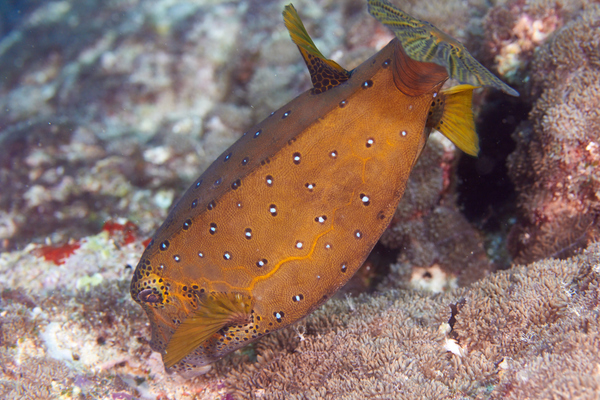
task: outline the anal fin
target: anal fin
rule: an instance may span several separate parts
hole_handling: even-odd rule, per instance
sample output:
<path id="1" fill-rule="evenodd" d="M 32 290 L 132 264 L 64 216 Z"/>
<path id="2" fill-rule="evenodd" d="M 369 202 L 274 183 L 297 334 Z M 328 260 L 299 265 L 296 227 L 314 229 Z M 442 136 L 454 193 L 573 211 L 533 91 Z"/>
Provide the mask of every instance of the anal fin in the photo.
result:
<path id="1" fill-rule="evenodd" d="M 349 79 L 350 73 L 333 60 L 328 59 L 319 51 L 306 30 L 296 10 L 292 4 L 288 4 L 283 11 L 284 21 L 286 26 L 293 41 L 298 47 L 309 70 L 313 86 L 313 93 L 316 94 L 322 93 L 342 83 Z"/>
<path id="2" fill-rule="evenodd" d="M 170 339 L 163 355 L 164 368 L 169 368 L 179 362 L 199 346 L 224 327 L 249 322 L 252 308 L 252 298 L 239 293 L 214 293 L 201 300 L 196 311 L 179 325 Z"/>

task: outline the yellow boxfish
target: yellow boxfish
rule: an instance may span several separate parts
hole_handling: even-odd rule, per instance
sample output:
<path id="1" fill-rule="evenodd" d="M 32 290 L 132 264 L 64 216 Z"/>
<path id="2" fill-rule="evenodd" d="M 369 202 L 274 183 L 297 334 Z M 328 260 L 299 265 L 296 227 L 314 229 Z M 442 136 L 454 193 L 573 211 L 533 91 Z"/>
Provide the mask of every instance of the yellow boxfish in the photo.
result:
<path id="1" fill-rule="evenodd" d="M 152 327 L 151 347 L 162 354 L 165 368 L 189 374 L 270 332 L 286 327 L 313 311 L 344 285 L 359 268 L 390 222 L 404 191 L 407 181 L 432 129 L 437 129 L 468 154 L 477 155 L 478 145 L 471 107 L 473 89 L 489 85 L 512 95 L 519 95 L 476 61 L 460 43 L 426 22 L 415 19 L 382 0 L 368 0 L 369 13 L 392 30 L 396 36 L 387 46 L 350 72 L 323 56 L 311 39 L 292 4 L 284 7 L 284 22 L 309 69 L 314 86 L 247 131 L 198 178 L 176 204 L 141 257 L 131 283 L 131 297 L 145 309 Z M 449 77 L 461 83 L 448 89 L 441 89 Z"/>

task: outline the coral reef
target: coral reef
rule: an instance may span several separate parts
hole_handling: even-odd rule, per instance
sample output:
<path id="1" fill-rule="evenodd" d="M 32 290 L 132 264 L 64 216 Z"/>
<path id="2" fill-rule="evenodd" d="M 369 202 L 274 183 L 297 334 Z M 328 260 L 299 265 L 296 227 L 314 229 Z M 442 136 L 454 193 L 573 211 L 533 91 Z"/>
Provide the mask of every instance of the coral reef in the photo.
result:
<path id="1" fill-rule="evenodd" d="M 23 274 L 4 284 L 0 305 L 0 397 L 10 399 L 33 398 L 177 399 L 364 398 L 454 398 L 458 396 L 478 398 L 545 398 L 558 391 L 571 398 L 594 399 L 600 394 L 600 244 L 593 245 L 583 254 L 567 260 L 547 260 L 494 273 L 470 286 L 435 295 L 417 290 L 389 290 L 385 293 L 333 299 L 299 324 L 267 336 L 253 346 L 240 350 L 218 362 L 207 375 L 191 380 L 165 374 L 160 355 L 151 351 L 147 339 L 150 333 L 144 312 L 130 300 L 127 288 L 133 271 L 122 263 L 142 248 L 139 240 L 120 247 L 104 233 L 87 240 L 59 267 L 32 254 L 31 249 L 3 254 L 0 258 L 0 277 L 15 269 L 25 269 Z M 65 265 L 94 265 L 101 260 L 99 272 L 73 279 L 62 270 L 61 279 L 55 280 L 57 270 Z M 102 257 L 90 242 L 104 241 Z"/>
<path id="2" fill-rule="evenodd" d="M 562 392 L 561 398 L 593 399 L 600 395 L 600 246 L 595 245 L 585 254 L 566 261 L 544 261 L 499 272 L 474 284 L 469 288 L 433 296 L 414 291 L 392 291 L 376 296 L 332 301 L 306 319 L 301 329 L 291 329 L 272 335 L 257 346 L 257 362 L 235 365 L 228 374 L 228 385 L 234 388 L 234 399 L 365 399 L 491 398 L 495 399 L 552 398 Z"/>
<path id="3" fill-rule="evenodd" d="M 551 33 L 572 19 L 585 6 L 586 0 L 569 0 L 565 1 L 547 0 L 501 0 L 488 10 L 482 21 L 483 36 L 485 45 L 480 53 L 481 57 L 489 63 L 494 63 L 499 74 L 504 77 L 512 84 L 520 86 L 526 83 L 527 68 L 532 59 L 535 49 L 543 43 Z"/>
<path id="4" fill-rule="evenodd" d="M 135 263 L 143 247 L 139 239 L 124 245 L 119 235 L 113 236 L 104 230 L 100 235 L 85 238 L 79 247 L 59 265 L 36 255 L 41 246 L 31 245 L 24 250 L 0 254 L 0 284 L 3 289 L 0 300 L 0 398 L 9 400 L 26 399 L 89 399 L 155 399 L 160 396 L 173 399 L 212 398 L 224 390 L 217 379 L 196 385 L 179 377 L 165 375 L 160 355 L 152 352 L 146 339 L 150 334 L 144 313 L 130 298 L 128 289 L 133 269 L 126 263 Z"/>
<path id="5" fill-rule="evenodd" d="M 564 257 L 600 238 L 600 112 L 600 62 L 598 57 L 600 46 L 596 39 L 600 33 L 600 9 L 597 5 L 586 8 L 579 16 L 555 32 L 536 53 L 531 73 L 532 83 L 531 93 L 536 100 L 528 121 L 522 124 L 513 135 L 517 145 L 516 151 L 508 158 L 509 173 L 515 184 L 519 197 L 520 218 L 511 233 L 510 248 L 517 262 L 527 262 L 545 257 Z"/>
<path id="6" fill-rule="evenodd" d="M 399 205 L 392 222 L 380 241 L 385 245 L 394 249 L 401 249 L 398 256 L 397 264 L 392 265 L 390 273 L 379 289 L 418 287 L 439 291 L 469 284 L 483 277 L 494 269 L 484 249 L 482 235 L 468 222 L 455 205 L 456 201 L 452 176 L 457 154 L 452 144 L 440 134 L 434 133 L 430 138 L 427 146 L 414 168 L 403 197 Z"/>
<path id="7" fill-rule="evenodd" d="M 0 87 L 0 161 L 0 177 L 5 189 L 0 194 L 0 248 L 10 249 L 49 237 L 53 243 L 97 233 L 105 219 L 123 216 L 133 220 L 148 233 L 165 214 L 174 197 L 225 148 L 238 138 L 245 126 L 269 113 L 253 117 L 251 96 L 268 97 L 275 92 L 287 94 L 278 87 L 262 93 L 245 93 L 243 99 L 227 99 L 233 76 L 231 66 L 238 62 L 231 54 L 253 48 L 250 75 L 269 75 L 264 72 L 255 72 L 263 59 L 258 53 L 265 41 L 249 42 L 238 37 L 248 4 L 189 2 L 178 4 L 166 1 L 136 2 L 68 1 L 44 3 L 19 19 L 0 43 L 0 69 L 4 72 Z M 276 28 L 280 38 L 285 34 L 283 24 L 266 24 L 253 27 L 254 37 L 269 38 Z M 280 17 L 279 11 L 268 15 Z"/>
<path id="8" fill-rule="evenodd" d="M 600 397 L 599 314 L 599 245 L 591 245 L 585 254 L 563 261 L 548 260 L 498 273 L 483 245 L 489 238 L 469 224 L 457 205 L 454 172 L 458 154 L 442 136 L 433 135 L 415 171 L 384 243 L 400 251 L 389 275 L 376 277 L 378 259 L 357 274 L 352 293 L 375 287 L 384 292 L 356 297 L 340 295 L 299 324 L 269 336 L 215 364 L 210 373 L 190 381 L 165 373 L 160 356 L 150 350 L 147 317 L 130 299 L 128 285 L 146 239 L 163 220 L 172 202 L 203 169 L 248 127 L 311 85 L 307 72 L 280 19 L 281 4 L 268 1 L 68 1 L 4 3 L 0 4 L 0 183 L 0 398 L 125 399 L 342 398 L 500 398 L 551 397 L 556 393 L 587 399 Z M 494 66 L 535 104 L 529 120 L 514 134 L 518 146 L 510 161 L 510 172 L 517 188 L 521 213 L 512 234 L 512 252 L 520 262 L 553 255 L 564 257 L 598 238 L 600 139 L 598 135 L 598 7 L 582 1 L 409 1 L 402 4 L 403 10 L 430 22 L 462 41 L 490 67 Z M 391 39 L 391 34 L 366 13 L 364 1 L 294 0 L 319 49 L 351 69 Z M 487 99 L 477 94 L 477 108 Z"/>

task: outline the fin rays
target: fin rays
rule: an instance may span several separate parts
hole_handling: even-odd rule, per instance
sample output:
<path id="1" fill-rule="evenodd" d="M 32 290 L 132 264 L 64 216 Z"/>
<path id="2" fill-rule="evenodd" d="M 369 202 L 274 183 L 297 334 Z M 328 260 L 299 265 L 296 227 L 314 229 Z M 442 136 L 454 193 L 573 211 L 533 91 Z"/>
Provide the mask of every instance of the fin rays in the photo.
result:
<path id="1" fill-rule="evenodd" d="M 170 339 L 163 356 L 165 367 L 169 368 L 180 361 L 222 328 L 231 325 L 247 323 L 250 319 L 252 301 L 250 297 L 237 293 L 218 293 L 209 295 L 201 301 L 196 311 L 179 325 Z"/>
<path id="2" fill-rule="evenodd" d="M 318 94 L 326 91 L 349 79 L 350 73 L 333 60 L 328 59 L 319 51 L 306 30 L 296 10 L 291 3 L 285 7 L 283 12 L 284 20 L 286 26 L 293 41 L 298 47 L 302 55 L 309 70 L 314 88 L 313 93 Z"/>
<path id="3" fill-rule="evenodd" d="M 465 84 L 463 85 L 458 85 L 442 91 L 442 95 L 445 96 L 445 103 L 442 117 L 434 128 L 440 132 L 450 140 L 460 149 L 466 153 L 473 156 L 477 156 L 479 149 L 479 142 L 475 130 L 472 106 L 472 94 L 475 86 Z"/>
<path id="4" fill-rule="evenodd" d="M 429 23 L 421 21 L 395 8 L 385 0 L 368 0 L 369 14 L 390 28 L 401 43 L 409 57 L 417 61 L 434 63 L 446 67 L 449 76 L 461 83 L 477 86 L 488 86 L 493 87 L 513 96 L 519 96 L 518 92 L 507 85 L 485 68 L 476 60 L 471 55 L 462 44 Z"/>

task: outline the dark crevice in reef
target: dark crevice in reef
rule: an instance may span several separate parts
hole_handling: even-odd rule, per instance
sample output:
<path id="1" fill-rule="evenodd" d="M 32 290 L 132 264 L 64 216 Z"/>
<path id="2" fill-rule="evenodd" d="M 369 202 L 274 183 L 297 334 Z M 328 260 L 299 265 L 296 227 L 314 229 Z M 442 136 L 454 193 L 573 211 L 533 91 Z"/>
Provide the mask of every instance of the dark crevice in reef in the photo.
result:
<path id="1" fill-rule="evenodd" d="M 357 272 L 350 280 L 335 296 L 341 298 L 347 295 L 358 295 L 362 293 L 374 293 L 379 284 L 390 274 L 390 265 L 396 262 L 400 249 L 391 249 L 378 242 L 373 249 L 361 267 Z"/>
<path id="2" fill-rule="evenodd" d="M 458 202 L 459 206 L 468 220 L 484 231 L 488 238 L 493 237 L 495 242 L 502 241 L 501 248 L 505 248 L 505 240 L 516 212 L 516 202 L 517 198 L 514 186 L 508 174 L 506 162 L 507 158 L 515 149 L 515 144 L 510 135 L 522 121 L 527 119 L 531 105 L 518 98 L 509 97 L 501 93 L 491 93 L 476 120 L 476 127 L 480 140 L 480 152 L 478 158 L 465 156 L 461 157 L 457 169 L 457 182 Z M 506 257 L 500 256 L 503 260 L 499 262 L 501 267 L 509 262 Z"/>
<path id="3" fill-rule="evenodd" d="M 371 264 L 367 266 L 369 269 L 364 273 L 369 277 L 368 282 L 368 292 L 373 293 L 379 284 L 385 277 L 389 275 L 391 264 L 397 261 L 400 249 L 390 249 L 379 242 L 378 242 L 373 249 L 365 262 Z M 363 270 L 365 267 L 363 264 Z"/>

